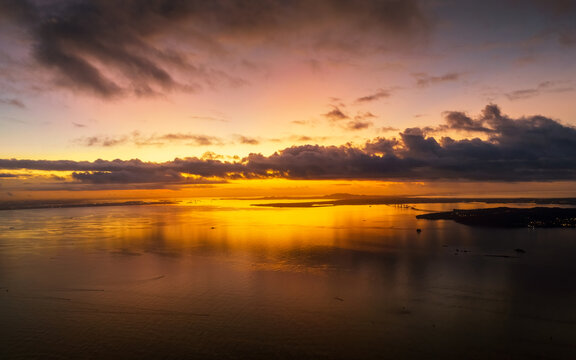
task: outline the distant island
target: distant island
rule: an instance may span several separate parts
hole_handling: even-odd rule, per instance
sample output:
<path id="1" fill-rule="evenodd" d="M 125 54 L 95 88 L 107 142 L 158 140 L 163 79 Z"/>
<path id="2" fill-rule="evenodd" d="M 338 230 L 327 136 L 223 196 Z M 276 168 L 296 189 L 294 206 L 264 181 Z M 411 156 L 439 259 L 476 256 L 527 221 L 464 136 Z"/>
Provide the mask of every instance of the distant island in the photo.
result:
<path id="1" fill-rule="evenodd" d="M 447 212 L 440 212 L 418 215 L 416 217 L 417 219 L 438 220 L 453 220 L 458 223 L 472 226 L 495 227 L 518 227 L 541 228 L 554 228 L 558 227 L 567 228 L 576 228 L 576 208 L 560 208 L 556 207 L 552 208 L 543 207 L 523 208 L 498 207 L 496 208 L 461 210 L 457 209 Z"/>
<path id="2" fill-rule="evenodd" d="M 373 196 L 346 194 L 332 194 L 317 198 L 310 198 L 268 197 L 245 199 L 248 200 L 308 200 L 304 201 L 262 203 L 252 204 L 252 206 L 269 207 L 316 207 L 329 206 L 352 205 L 399 205 L 422 204 L 457 203 L 468 203 L 475 202 L 491 204 L 500 204 L 523 203 L 538 205 L 566 205 L 564 206 L 576 205 L 576 198 L 481 198 L 443 197 L 439 198 L 429 197 L 403 196 Z"/>
<path id="3" fill-rule="evenodd" d="M 28 201 L 8 201 L 0 202 L 0 211 L 7 210 L 29 210 L 36 209 L 59 208 L 99 207 L 120 206 L 133 206 L 156 205 L 166 205 L 175 204 L 176 202 L 168 200 L 148 201 L 135 200 L 131 201 L 118 201 L 96 202 L 86 202 L 70 200 L 69 201 L 63 200 L 48 201 L 38 200 L 30 200 Z"/>

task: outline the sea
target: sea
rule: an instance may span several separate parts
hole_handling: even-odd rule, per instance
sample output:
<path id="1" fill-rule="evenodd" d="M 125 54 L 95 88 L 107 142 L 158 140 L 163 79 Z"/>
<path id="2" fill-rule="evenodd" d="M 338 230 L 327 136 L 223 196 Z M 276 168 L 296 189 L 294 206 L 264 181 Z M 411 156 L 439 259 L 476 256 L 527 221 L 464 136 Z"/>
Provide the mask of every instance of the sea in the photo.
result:
<path id="1" fill-rule="evenodd" d="M 169 204 L 0 210 L 0 359 L 575 359 L 576 355 L 576 229 L 485 228 L 471 227 L 448 220 L 416 220 L 418 214 L 462 208 L 495 207 L 499 204 L 469 203 L 415 204 L 411 206 L 361 205 L 294 207 L 252 206 L 265 200 L 219 199 L 185 199 Z"/>

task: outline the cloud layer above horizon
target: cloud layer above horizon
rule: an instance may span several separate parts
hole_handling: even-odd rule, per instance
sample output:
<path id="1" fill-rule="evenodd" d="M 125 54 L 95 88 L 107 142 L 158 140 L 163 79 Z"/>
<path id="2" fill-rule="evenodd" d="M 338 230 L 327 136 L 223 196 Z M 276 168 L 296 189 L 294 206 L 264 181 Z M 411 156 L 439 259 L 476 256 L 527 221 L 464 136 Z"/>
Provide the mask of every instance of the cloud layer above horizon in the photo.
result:
<path id="1" fill-rule="evenodd" d="M 318 180 L 335 179 L 434 181 L 441 180 L 504 181 L 524 182 L 541 181 L 576 180 L 576 128 L 562 124 L 545 116 L 534 116 L 514 119 L 502 114 L 497 105 L 487 105 L 480 115 L 473 118 L 461 112 L 445 112 L 445 123 L 437 128 L 407 128 L 396 137 L 388 138 L 379 137 L 369 140 L 362 146 L 328 146 L 310 145 L 294 146 L 280 150 L 270 156 L 251 154 L 237 161 L 225 161 L 213 156 L 206 158 L 185 158 L 161 163 L 145 162 L 137 159 L 105 161 L 33 160 L 0 159 L 0 168 L 7 174 L 12 170 L 72 171 L 71 179 L 61 179 L 71 186 L 75 183 L 104 184 L 136 184 L 149 183 L 151 188 L 167 184 L 178 185 L 210 183 L 236 179 L 273 178 Z M 433 133 L 448 130 L 465 133 L 469 136 L 458 140 L 446 136 L 436 138 Z"/>

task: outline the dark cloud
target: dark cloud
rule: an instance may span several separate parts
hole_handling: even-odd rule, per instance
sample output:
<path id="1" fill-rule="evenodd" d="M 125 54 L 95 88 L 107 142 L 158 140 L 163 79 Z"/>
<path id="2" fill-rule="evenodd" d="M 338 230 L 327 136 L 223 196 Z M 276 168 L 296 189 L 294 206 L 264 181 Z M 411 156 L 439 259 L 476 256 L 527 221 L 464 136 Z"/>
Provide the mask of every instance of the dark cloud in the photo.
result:
<path id="1" fill-rule="evenodd" d="M 514 119 L 504 116 L 496 105 L 488 105 L 480 115 L 473 120 L 463 113 L 453 112 L 446 113 L 447 128 L 456 130 L 477 131 L 490 136 L 486 141 L 479 138 L 456 140 L 446 137 L 438 139 L 426 135 L 426 131 L 418 128 L 406 129 L 398 139 L 377 139 L 366 144 L 364 148 L 307 146 L 286 149 L 268 158 L 249 159 L 247 167 L 257 162 L 260 166 L 268 164 L 270 169 L 294 178 L 366 178 L 430 180 L 435 179 L 454 179 L 502 181 L 576 180 L 576 159 L 572 154 L 576 153 L 576 129 L 542 116 L 536 116 Z"/>
<path id="2" fill-rule="evenodd" d="M 396 139 L 377 138 L 373 140 L 366 142 L 365 147 L 365 152 L 370 155 L 375 155 L 394 156 L 396 146 L 397 147 L 401 145 L 400 141 Z"/>
<path id="3" fill-rule="evenodd" d="M 107 0 L 69 0 L 51 1 L 29 0 L 0 0 L 0 15 L 20 25 L 32 39 L 34 60 L 57 76 L 57 84 L 76 90 L 92 93 L 104 98 L 109 98 L 127 94 L 142 96 L 156 95 L 175 90 L 189 91 L 223 82 L 236 86 L 244 84 L 245 80 L 230 75 L 213 66 L 210 57 L 234 57 L 234 49 L 246 45 L 287 46 L 357 51 L 360 45 L 375 49 L 406 44 L 411 36 L 425 33 L 428 23 L 416 0 L 365 0 L 361 1 L 323 0 L 312 1 L 304 0 L 254 0 L 250 1 L 218 0 L 207 1 L 203 0 L 125 0 L 111 2 Z"/>
<path id="4" fill-rule="evenodd" d="M 576 180 L 576 128 L 562 124 L 552 119 L 539 115 L 514 119 L 502 114 L 497 105 L 488 105 L 479 116 L 472 118 L 461 112 L 445 112 L 446 123 L 442 129 L 458 130 L 481 133 L 486 139 L 475 138 L 456 140 L 449 137 L 436 138 L 428 135 L 432 129 L 410 128 L 400 132 L 398 138 L 377 138 L 359 147 L 350 145 L 334 146 L 305 145 L 288 147 L 271 155 L 251 154 L 244 158 L 229 162 L 217 157 L 177 159 L 162 163 L 143 162 L 139 160 L 98 160 L 91 162 L 0 159 L 0 169 L 26 169 L 64 171 L 74 171 L 73 177 L 79 182 L 100 184 L 105 183 L 157 182 L 178 183 L 184 182 L 186 175 L 207 180 L 214 178 L 222 179 L 282 177 L 292 179 L 369 179 L 392 180 L 437 180 L 442 179 L 492 181 L 539 181 Z"/>
<path id="5" fill-rule="evenodd" d="M 260 144 L 260 141 L 254 138 L 238 135 L 237 138 L 238 140 L 241 144 L 256 145 Z"/>
<path id="6" fill-rule="evenodd" d="M 373 126 L 373 123 L 370 121 L 366 121 L 354 119 L 355 120 L 349 121 L 346 125 L 346 127 L 350 130 L 361 130 L 369 128 Z"/>
<path id="7" fill-rule="evenodd" d="M 391 92 L 387 90 L 380 89 L 375 93 L 365 96 L 357 98 L 356 101 L 358 103 L 363 103 L 375 101 L 383 98 L 387 98 L 391 96 Z"/>
<path id="8" fill-rule="evenodd" d="M 251 154 L 245 159 L 246 165 L 252 176 L 262 175 L 272 173 L 278 176 L 296 179 L 333 179 L 335 174 L 340 174 L 339 178 L 351 178 L 353 174 L 360 174 L 364 177 L 374 177 L 379 166 L 373 167 L 376 163 L 371 160 L 377 161 L 381 158 L 373 158 L 366 154 L 360 149 L 349 146 L 333 146 L 304 145 L 287 148 L 268 157 L 257 154 Z"/>
<path id="9" fill-rule="evenodd" d="M 358 112 L 358 114 L 353 118 L 356 120 L 363 120 L 373 118 L 377 118 L 377 116 L 370 112 Z"/>
<path id="10" fill-rule="evenodd" d="M 339 107 L 335 106 L 334 105 L 332 110 L 322 115 L 326 118 L 331 121 L 336 122 L 341 120 L 345 120 L 350 118 L 349 116 L 342 111 Z"/>
<path id="11" fill-rule="evenodd" d="M 361 130 L 369 128 L 373 126 L 374 125 L 372 121 L 371 121 L 367 119 L 375 118 L 377 117 L 373 114 L 369 112 L 362 112 L 364 113 L 359 113 L 351 120 L 347 122 L 345 127 L 349 130 Z"/>
<path id="12" fill-rule="evenodd" d="M 12 106 L 17 107 L 22 109 L 26 108 L 25 104 L 21 101 L 17 99 L 1 99 L 0 97 L 0 104 L 3 104 Z"/>
<path id="13" fill-rule="evenodd" d="M 7 173 L 0 173 L 0 178 L 17 178 L 18 176 L 19 175 Z"/>
<path id="14" fill-rule="evenodd" d="M 454 111 L 450 111 L 444 113 L 446 124 L 439 127 L 438 131 L 443 131 L 447 129 L 463 131 L 474 132 L 490 132 L 494 130 L 485 127 L 483 119 L 479 119 L 475 120 L 469 117 L 465 113 Z"/>
<path id="15" fill-rule="evenodd" d="M 412 74 L 416 79 L 417 86 L 426 86 L 433 85 L 438 83 L 458 81 L 462 77 L 462 73 L 450 72 L 452 73 L 447 73 L 443 75 L 437 76 L 430 75 L 425 73 L 418 73 Z"/>

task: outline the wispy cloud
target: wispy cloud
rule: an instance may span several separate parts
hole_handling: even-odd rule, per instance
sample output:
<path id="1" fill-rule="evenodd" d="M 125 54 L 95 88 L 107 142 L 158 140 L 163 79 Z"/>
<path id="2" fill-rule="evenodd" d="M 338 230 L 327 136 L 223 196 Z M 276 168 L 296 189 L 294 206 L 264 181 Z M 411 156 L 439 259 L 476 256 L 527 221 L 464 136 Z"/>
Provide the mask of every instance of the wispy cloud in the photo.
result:
<path id="1" fill-rule="evenodd" d="M 303 126 L 307 126 L 314 127 L 318 124 L 318 120 L 314 120 L 313 119 L 309 120 L 294 120 L 290 122 L 293 124 Z"/>
<path id="2" fill-rule="evenodd" d="M 447 73 L 439 76 L 427 74 L 428 73 L 417 73 L 413 74 L 416 80 L 416 84 L 423 87 L 440 83 L 450 82 L 454 82 L 460 80 L 463 74 L 455 72 L 450 72 L 452 73 Z"/>
<path id="3" fill-rule="evenodd" d="M 325 141 L 330 138 L 327 136 L 317 136 L 297 135 L 293 135 L 287 138 L 289 139 L 287 140 L 291 141 L 309 143 L 315 143 Z"/>
<path id="4" fill-rule="evenodd" d="M 185 143 L 192 146 L 210 146 L 215 145 L 220 146 L 225 144 L 224 140 L 218 137 L 199 134 L 183 133 L 171 133 L 163 134 L 143 135 L 138 132 L 134 132 L 128 135 L 110 136 L 93 136 L 77 138 L 73 142 L 80 145 L 90 147 L 110 147 L 130 144 L 138 146 L 161 146 L 172 143 Z"/>
<path id="5" fill-rule="evenodd" d="M 519 90 L 516 90 L 509 93 L 504 94 L 509 100 L 513 101 L 515 100 L 526 99 L 534 97 L 540 94 L 540 90 L 536 89 L 523 89 Z"/>
<path id="6" fill-rule="evenodd" d="M 239 143 L 244 144 L 252 145 L 256 145 L 260 144 L 260 140 L 254 138 L 241 135 L 236 135 L 236 137 Z"/>
<path id="7" fill-rule="evenodd" d="M 546 81 L 539 84 L 535 88 L 530 88 L 517 90 L 503 94 L 511 101 L 527 99 L 535 97 L 543 93 L 555 93 L 576 91 L 576 87 L 574 85 L 571 81 Z"/>
<path id="8" fill-rule="evenodd" d="M 206 116 L 189 116 L 190 119 L 199 120 L 211 121 L 222 122 L 227 122 L 229 121 L 225 119 L 220 117 Z"/>
<path id="9" fill-rule="evenodd" d="M 91 136 L 89 137 L 85 137 L 74 140 L 74 142 L 88 147 L 97 146 L 108 147 L 115 146 L 127 143 L 129 139 L 127 136 L 118 137 L 100 136 Z"/>
<path id="10" fill-rule="evenodd" d="M 17 99 L 12 98 L 10 99 L 0 98 L 0 104 L 8 105 L 22 109 L 26 108 L 25 104 L 21 101 Z"/>
<path id="11" fill-rule="evenodd" d="M 364 103 L 376 101 L 381 99 L 390 97 L 391 95 L 391 91 L 389 90 L 379 89 L 378 91 L 372 94 L 360 97 L 356 99 L 356 103 Z"/>
<path id="12" fill-rule="evenodd" d="M 189 141 L 191 145 L 203 146 L 214 145 L 222 145 L 224 144 L 223 140 L 217 137 L 213 136 L 193 134 L 185 133 L 187 134 L 177 133 L 170 133 L 168 134 L 158 135 L 154 135 L 147 138 L 140 142 L 140 145 L 155 145 L 159 141 L 173 142 L 176 141 Z"/>

